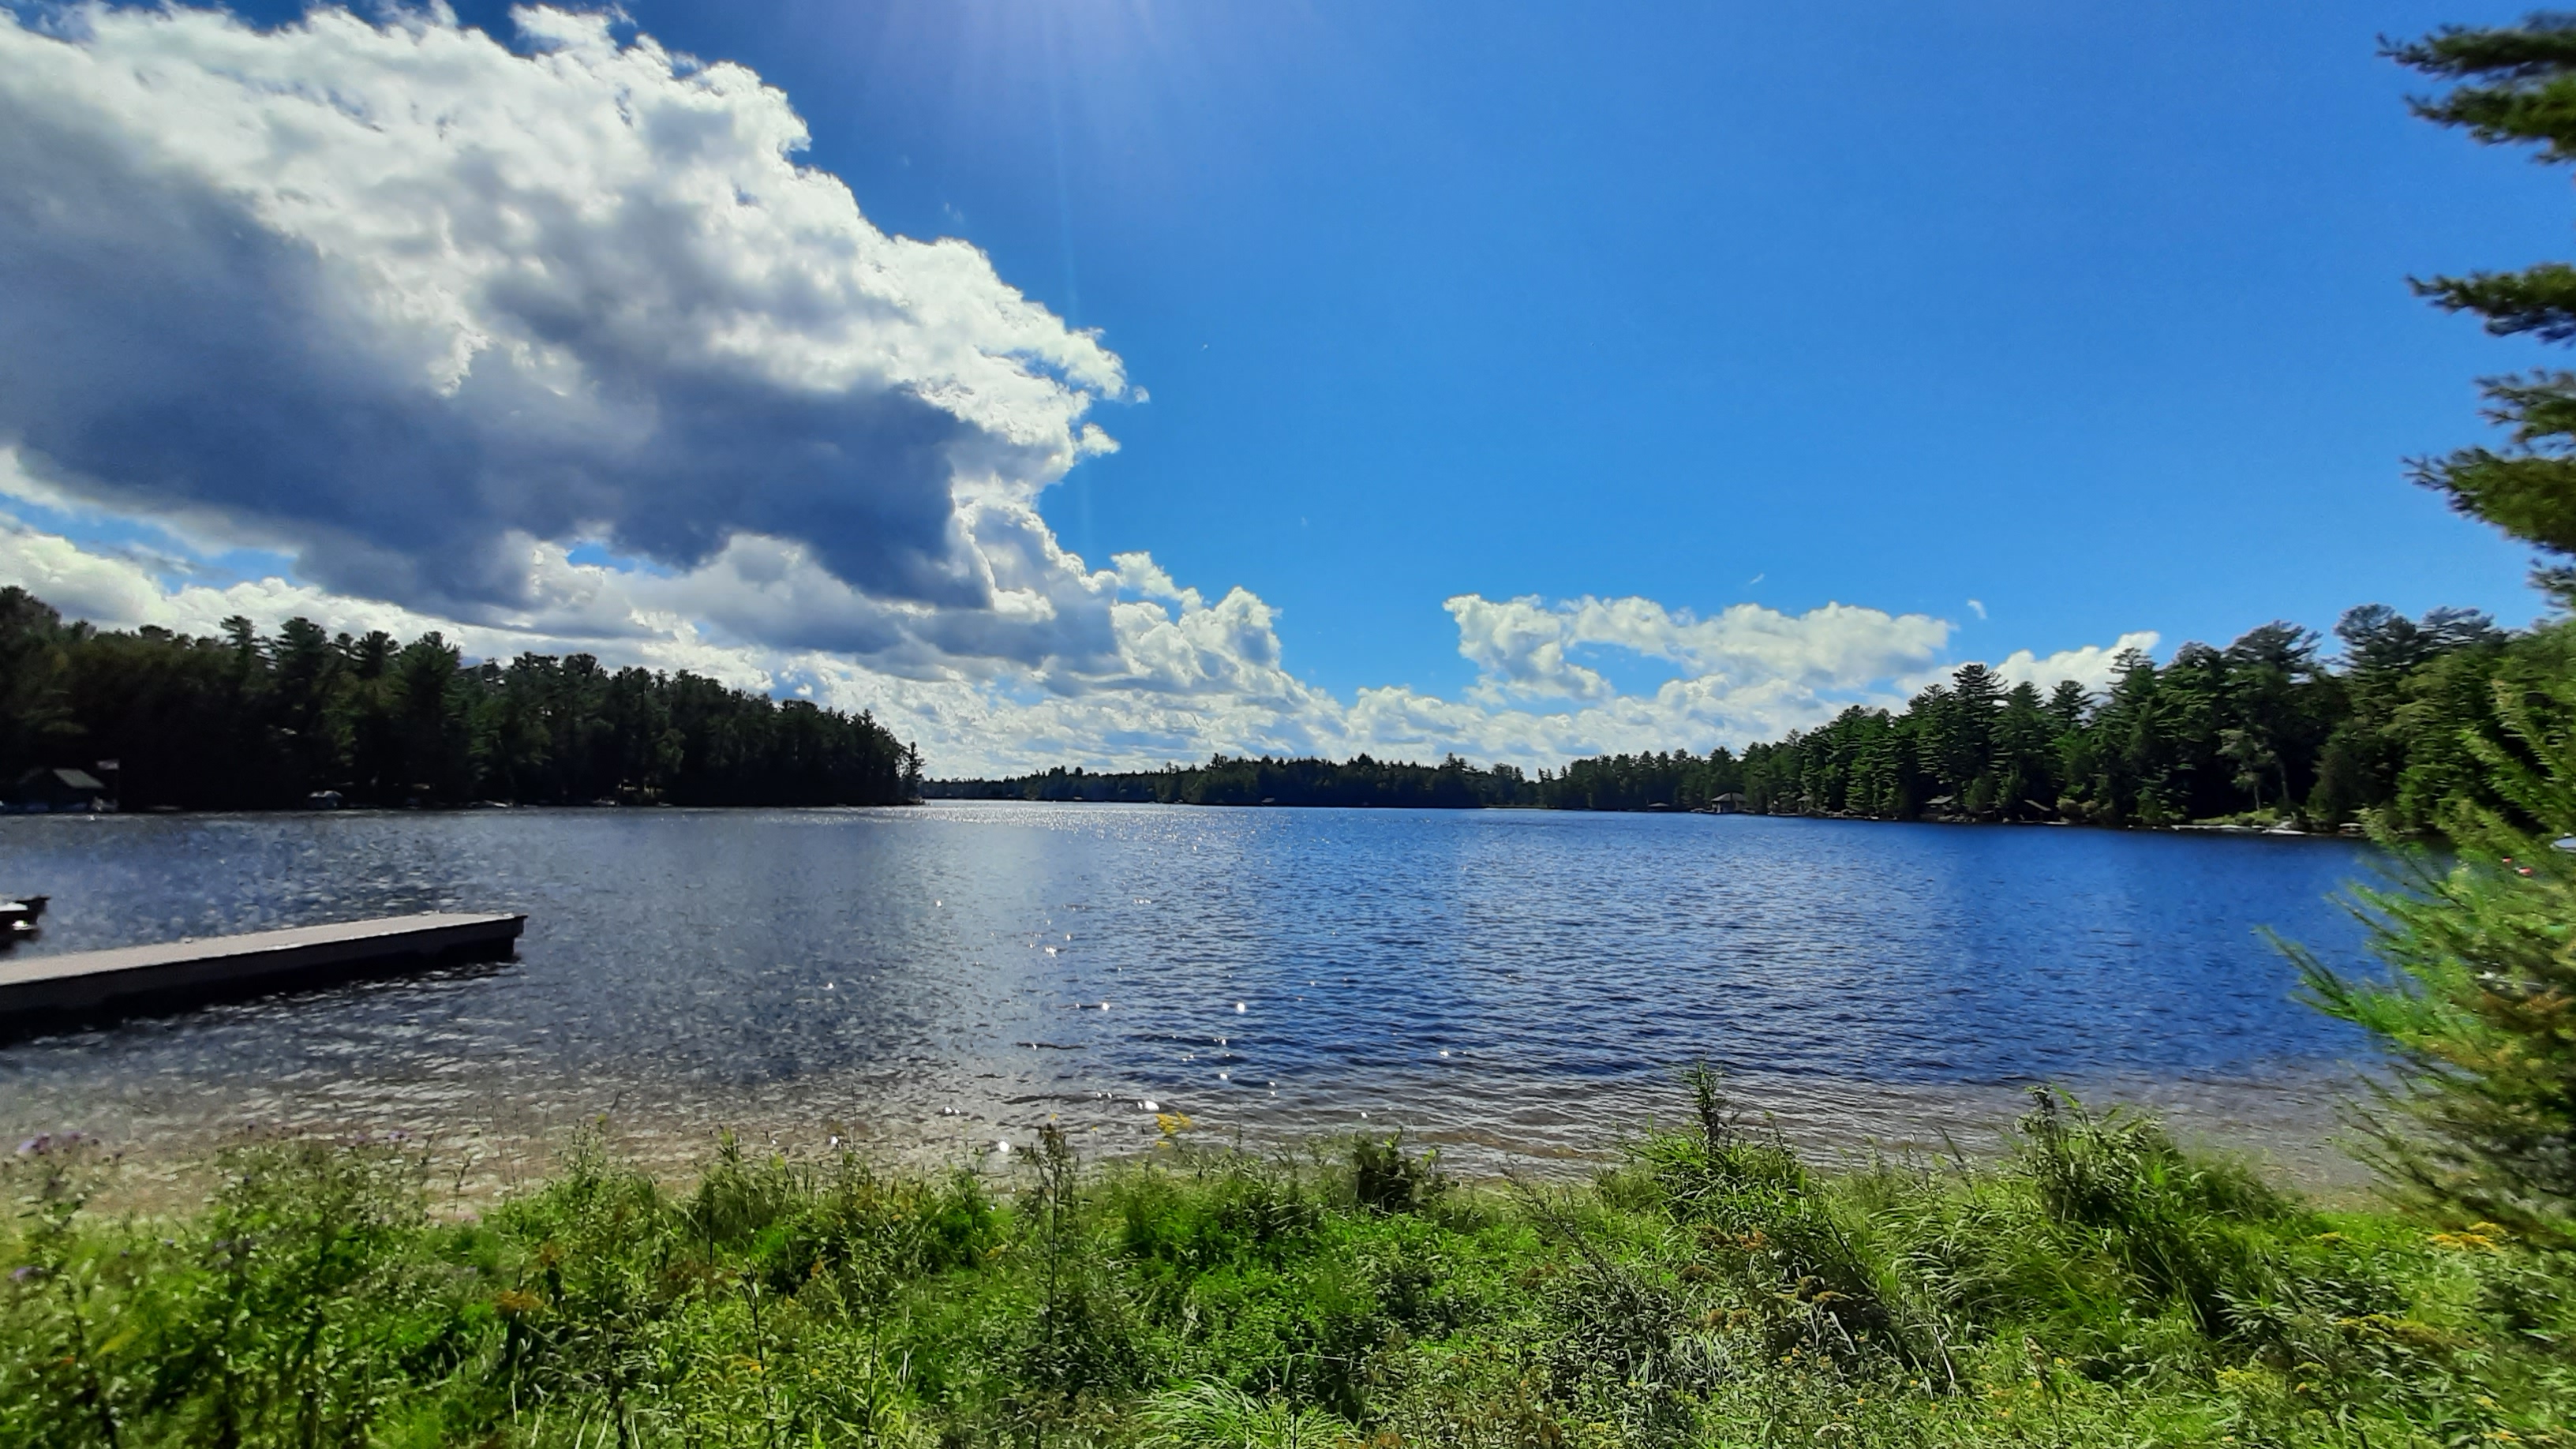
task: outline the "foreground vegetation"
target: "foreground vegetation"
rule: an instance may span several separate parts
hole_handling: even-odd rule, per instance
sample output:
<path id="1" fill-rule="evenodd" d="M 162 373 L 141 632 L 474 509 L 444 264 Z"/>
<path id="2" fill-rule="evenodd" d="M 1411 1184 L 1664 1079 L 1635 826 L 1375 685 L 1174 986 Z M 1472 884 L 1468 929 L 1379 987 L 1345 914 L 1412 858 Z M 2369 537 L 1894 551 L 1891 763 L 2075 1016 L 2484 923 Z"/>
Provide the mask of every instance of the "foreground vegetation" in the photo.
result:
<path id="1" fill-rule="evenodd" d="M 970 1444 L 1357 1445 L 2200 1443 L 2380 1445 L 2569 1442 L 2568 1259 L 2481 1229 L 2434 1233 L 2383 1215 L 2318 1212 L 2232 1165 L 2181 1151 L 2148 1120 L 2043 1097 L 1996 1165 L 1875 1163 L 1829 1178 L 1735 1121 L 1703 1076 L 1698 1122 L 1634 1142 L 1622 1165 L 1582 1187 L 1456 1188 L 1391 1143 L 1363 1141 L 1334 1159 L 1177 1153 L 1085 1173 L 1051 1130 L 1009 1191 L 976 1176 L 890 1176 L 859 1162 L 752 1161 L 728 1146 L 691 1190 L 676 1194 L 585 1150 L 557 1178 L 471 1222 L 427 1215 L 424 1162 L 397 1144 L 254 1143 L 229 1153 L 213 1201 L 179 1221 L 103 1218 L 81 1207 L 104 1167 L 76 1140 L 28 1143 L 8 1170 L 19 1203 L 0 1289 L 0 1444 Z"/>

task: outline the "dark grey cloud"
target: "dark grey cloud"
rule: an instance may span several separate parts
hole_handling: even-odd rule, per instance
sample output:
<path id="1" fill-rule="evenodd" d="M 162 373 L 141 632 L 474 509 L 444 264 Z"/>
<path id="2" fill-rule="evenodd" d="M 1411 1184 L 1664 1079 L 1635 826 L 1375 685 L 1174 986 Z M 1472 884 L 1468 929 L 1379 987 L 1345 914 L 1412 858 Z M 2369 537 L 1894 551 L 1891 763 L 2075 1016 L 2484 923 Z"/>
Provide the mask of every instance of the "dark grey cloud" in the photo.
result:
<path id="1" fill-rule="evenodd" d="M 1034 524 L 1033 499 L 1086 449 L 1083 409 L 1123 388 L 1116 359 L 1004 285 L 971 247 L 888 238 L 866 222 L 837 180 L 792 165 L 803 132 L 783 97 L 736 68 L 677 69 L 650 44 L 616 47 L 597 18 L 535 14 L 533 57 L 426 18 L 378 30 L 337 11 L 264 35 L 210 12 L 96 14 L 79 40 L 49 39 L 0 18 L 0 384 L 0 438 L 55 484 L 121 510 L 214 519 L 294 549 L 302 572 L 327 588 L 473 617 L 535 604 L 530 542 L 588 536 L 681 570 L 700 569 L 743 534 L 784 541 L 843 586 L 839 617 L 780 621 L 801 639 L 883 640 L 882 604 L 975 615 L 993 608 L 999 574 L 1064 572 L 1048 557 L 999 558 L 974 535 L 978 517 Z M 992 529 L 1012 548 L 1052 550 L 1041 527 Z M 971 616 L 948 632 L 990 632 Z"/>

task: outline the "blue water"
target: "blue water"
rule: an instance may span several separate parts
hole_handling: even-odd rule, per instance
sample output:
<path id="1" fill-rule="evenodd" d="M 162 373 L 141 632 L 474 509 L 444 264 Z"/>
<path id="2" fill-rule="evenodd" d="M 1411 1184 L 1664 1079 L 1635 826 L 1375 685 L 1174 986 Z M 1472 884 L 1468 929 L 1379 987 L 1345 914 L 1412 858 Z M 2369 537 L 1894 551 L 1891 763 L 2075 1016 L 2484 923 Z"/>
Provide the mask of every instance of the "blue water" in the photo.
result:
<path id="1" fill-rule="evenodd" d="M 2294 973 L 2256 933 L 2266 925 L 2350 961 L 2359 930 L 2327 897 L 2373 864 L 2356 843 L 1676 815 L 1206 809 L 947 802 L 898 811 L 545 810 L 325 815 L 0 819 L 0 887 L 54 894 L 40 953 L 433 909 L 524 910 L 531 920 L 516 963 L 282 997 L 0 1046 L 0 1129 L 84 1127 L 139 1145 L 194 1149 L 254 1123 L 468 1135 L 507 1151 L 599 1120 L 642 1152 L 695 1153 L 720 1124 L 801 1143 L 835 1137 L 897 1152 L 985 1152 L 1054 1116 L 1115 1151 L 1151 1141 L 1155 1110 L 1188 1114 L 1197 1133 L 1275 1140 L 1360 1125 L 1401 1125 L 1467 1155 L 1577 1152 L 1670 1105 L 1674 1068 L 1700 1056 L 1728 1070 L 1745 1102 L 1820 1140 L 1906 1140 L 1999 1119 L 2021 1085 L 2044 1080 L 2159 1101 L 2259 1143 L 2313 1140 L 2356 1037 L 2293 1000 Z"/>

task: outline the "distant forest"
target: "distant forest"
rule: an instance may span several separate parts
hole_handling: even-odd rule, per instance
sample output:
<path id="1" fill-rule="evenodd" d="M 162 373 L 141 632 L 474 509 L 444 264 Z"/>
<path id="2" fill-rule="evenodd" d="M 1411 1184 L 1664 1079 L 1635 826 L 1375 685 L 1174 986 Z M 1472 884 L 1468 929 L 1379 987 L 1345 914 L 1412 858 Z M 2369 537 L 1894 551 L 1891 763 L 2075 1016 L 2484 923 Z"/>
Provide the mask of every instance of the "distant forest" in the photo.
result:
<path id="1" fill-rule="evenodd" d="M 2334 632 L 2339 648 L 2328 658 L 2316 632 L 2280 622 L 2253 630 L 2223 649 L 2190 642 L 2162 666 L 2138 650 L 2118 657 L 2107 693 L 2096 696 L 2070 681 L 2045 692 L 1971 663 L 1894 711 L 1854 706 L 1824 726 L 1744 749 L 1609 756 L 1573 761 L 1561 772 L 1379 762 L 1218 758 L 1205 765 L 1125 774 L 1060 769 L 1014 779 L 931 781 L 924 794 L 949 798 L 1462 808 L 1506 806 L 1593 810 L 1699 810 L 1730 794 L 1746 812 L 1890 819 L 2077 822 L 2112 826 L 2293 820 L 2320 829 L 2356 822 L 2370 811 L 2398 831 L 2432 828 L 2448 799 L 2487 799 L 2486 772 L 2468 739 L 2499 739 L 2498 693 L 2545 707 L 2550 684 L 2576 674 L 2576 625 L 2556 624 L 2513 635 L 2471 610 L 2437 610 L 2415 620 L 2375 604 L 2348 611 Z"/>
<path id="2" fill-rule="evenodd" d="M 1206 766 L 1175 766 L 1152 772 L 1112 773 L 1058 767 L 1041 774 L 999 780 L 971 779 L 926 782 L 922 792 L 929 798 L 1226 805 L 1365 806 L 1455 809 L 1539 804 L 1538 783 L 1508 763 L 1480 769 L 1452 756 L 1439 766 L 1381 762 L 1363 754 L 1344 764 L 1325 760 L 1214 757 Z"/>
<path id="3" fill-rule="evenodd" d="M 268 637 L 236 617 L 221 638 L 197 638 L 149 627 L 126 633 L 69 622 L 23 588 L 0 588 L 0 791 L 28 770 L 119 761 L 115 782 L 123 808 L 270 808 L 302 805 L 318 792 L 338 792 L 349 804 L 622 803 L 815 805 L 898 803 L 918 795 L 919 756 L 873 720 L 733 689 L 695 674 L 605 669 L 589 654 L 470 664 L 436 632 L 404 644 L 384 632 L 335 636 L 299 617 Z"/>
<path id="4" fill-rule="evenodd" d="M 1012 779 L 922 781 L 919 756 L 871 718 L 745 692 L 693 674 L 605 668 L 587 654 L 469 663 L 441 636 L 333 635 L 300 618 L 268 637 L 236 618 L 221 637 L 93 629 L 15 587 L 0 589 L 0 789 L 30 769 L 120 761 L 115 786 L 125 808 L 278 808 L 336 791 L 349 804 L 465 803 L 883 804 L 928 797 L 1237 805 L 1696 810 L 1720 800 L 1751 813 L 1902 819 L 2078 822 L 2113 826 L 2287 820 L 2328 829 L 2374 815 L 2398 831 L 2434 828 L 2448 800 L 2491 800 L 2476 742 L 2508 739 L 2498 702 L 2520 703 L 2555 721 L 2551 690 L 2576 674 L 2576 623 L 2511 634 L 2469 610 L 2437 610 L 2416 620 L 2370 605 L 2344 615 L 2330 653 L 2317 633 L 2274 622 L 2222 648 L 2186 643 L 2162 666 L 2138 651 L 2122 655 L 2099 697 L 2070 682 L 2045 692 L 1971 663 L 1894 711 L 1854 706 L 1823 726 L 1745 749 L 1604 756 L 1530 774 L 1509 765 L 1231 758 L 1131 774 L 1062 769 Z"/>

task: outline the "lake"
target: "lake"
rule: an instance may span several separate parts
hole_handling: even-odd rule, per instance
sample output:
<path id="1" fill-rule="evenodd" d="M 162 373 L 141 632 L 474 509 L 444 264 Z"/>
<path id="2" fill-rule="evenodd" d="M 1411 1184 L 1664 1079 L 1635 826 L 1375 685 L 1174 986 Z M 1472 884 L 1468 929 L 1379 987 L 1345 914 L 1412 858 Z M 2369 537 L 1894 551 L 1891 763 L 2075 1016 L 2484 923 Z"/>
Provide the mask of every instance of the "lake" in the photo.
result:
<path id="1" fill-rule="evenodd" d="M 1682 815 L 1254 809 L 946 802 L 887 810 L 552 810 L 0 819 L 0 888 L 53 893 L 39 954 L 433 909 L 528 912 L 517 961 L 272 998 L 0 1046 L 0 1128 L 93 1130 L 142 1152 L 185 1157 L 250 1126 L 421 1133 L 509 1174 L 586 1123 L 652 1162 L 694 1159 L 722 1128 L 800 1148 L 850 1142 L 894 1158 L 965 1159 L 1057 1118 L 1099 1154 L 1149 1149 L 1162 1112 L 1189 1116 L 1192 1140 L 1266 1143 L 1399 1126 L 1471 1171 L 1576 1161 L 1676 1104 L 1675 1071 L 1701 1057 L 1726 1070 L 1741 1101 L 1813 1146 L 1987 1147 L 2034 1081 L 2160 1105 L 2191 1131 L 2252 1148 L 2309 1177 L 2337 1171 L 2322 1143 L 2358 1037 L 2293 1000 L 2294 972 L 2256 933 L 2266 925 L 2350 962 L 2361 934 L 2328 896 L 2373 866 L 2359 842 Z"/>

